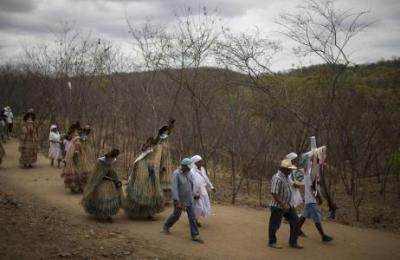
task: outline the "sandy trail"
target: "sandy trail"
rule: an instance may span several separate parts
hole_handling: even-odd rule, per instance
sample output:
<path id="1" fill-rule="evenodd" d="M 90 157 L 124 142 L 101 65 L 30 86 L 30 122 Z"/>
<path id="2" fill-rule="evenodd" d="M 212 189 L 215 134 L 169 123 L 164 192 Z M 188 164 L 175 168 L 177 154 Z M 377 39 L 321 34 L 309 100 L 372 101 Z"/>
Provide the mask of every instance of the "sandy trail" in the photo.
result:
<path id="1" fill-rule="evenodd" d="M 336 239 L 332 244 L 322 244 L 316 230 L 311 222 L 307 222 L 304 227 L 304 231 L 308 234 L 308 238 L 300 239 L 300 243 L 305 246 L 305 250 L 298 250 L 285 247 L 281 250 L 275 250 L 267 247 L 267 226 L 269 211 L 216 205 L 218 206 L 213 206 L 213 215 L 208 219 L 202 221 L 203 225 L 200 231 L 206 244 L 193 243 L 190 239 L 188 223 L 186 215 L 182 215 L 181 219 L 172 229 L 172 235 L 165 235 L 160 233 L 163 223 L 171 212 L 171 208 L 166 209 L 162 214 L 157 215 L 156 221 L 134 221 L 127 218 L 122 211 L 115 217 L 112 224 L 104 224 L 106 228 L 111 228 L 129 236 L 144 238 L 154 246 L 172 253 L 177 253 L 189 256 L 210 259 L 282 259 L 293 256 L 297 259 L 341 259 L 400 259 L 400 235 L 369 229 L 364 229 L 342 225 L 330 222 L 324 222 L 324 229 Z M 61 170 L 49 166 L 49 160 L 39 155 L 39 160 L 34 169 L 21 169 L 18 163 L 19 154 L 17 148 L 17 142 L 14 140 L 5 145 L 7 155 L 0 169 L 0 178 L 2 183 L 6 185 L 5 190 L 9 189 L 23 197 L 40 201 L 46 205 L 54 206 L 62 210 L 69 219 L 76 223 L 93 223 L 93 219 L 87 216 L 79 203 L 81 195 L 74 195 L 64 188 L 60 174 Z M 289 230 L 288 225 L 283 224 L 278 233 L 278 239 L 281 244 L 287 245 L 288 235 Z"/>

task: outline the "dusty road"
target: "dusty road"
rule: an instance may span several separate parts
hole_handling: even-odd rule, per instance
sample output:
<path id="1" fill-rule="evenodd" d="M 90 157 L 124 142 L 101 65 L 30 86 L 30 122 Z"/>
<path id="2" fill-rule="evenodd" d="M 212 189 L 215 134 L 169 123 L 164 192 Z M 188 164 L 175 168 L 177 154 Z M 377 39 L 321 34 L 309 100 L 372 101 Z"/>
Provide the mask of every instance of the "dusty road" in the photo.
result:
<path id="1" fill-rule="evenodd" d="M 47 159 L 41 156 L 34 169 L 21 169 L 18 164 L 18 153 L 16 140 L 5 145 L 7 155 L 0 169 L 0 182 L 3 190 L 9 194 L 13 194 L 23 200 L 30 200 L 40 202 L 36 205 L 44 205 L 48 207 L 56 207 L 69 222 L 87 227 L 94 226 L 99 229 L 113 230 L 125 236 L 147 241 L 154 248 L 160 249 L 152 255 L 161 256 L 181 255 L 189 257 L 211 259 L 286 259 L 290 258 L 301 259 L 332 259 L 336 260 L 351 259 L 400 259 L 400 235 L 369 229 L 362 229 L 329 222 L 324 223 L 325 230 L 335 238 L 332 244 L 322 244 L 316 230 L 311 222 L 305 224 L 304 231 L 308 234 L 308 238 L 300 239 L 300 243 L 306 248 L 302 250 L 291 249 L 287 246 L 280 250 L 275 250 L 267 247 L 267 223 L 269 215 L 268 210 L 260 210 L 223 206 L 213 206 L 213 216 L 207 220 L 203 220 L 203 226 L 200 231 L 205 243 L 201 245 L 190 241 L 188 222 L 185 214 L 175 227 L 173 227 L 171 235 L 165 235 L 160 233 L 163 223 L 171 212 L 171 207 L 158 216 L 155 221 L 134 221 L 127 218 L 122 211 L 115 217 L 113 223 L 98 223 L 86 215 L 79 203 L 80 195 L 74 195 L 64 188 L 59 169 L 50 167 Z M 279 244 L 287 245 L 288 235 L 288 225 L 283 224 L 278 233 Z"/>

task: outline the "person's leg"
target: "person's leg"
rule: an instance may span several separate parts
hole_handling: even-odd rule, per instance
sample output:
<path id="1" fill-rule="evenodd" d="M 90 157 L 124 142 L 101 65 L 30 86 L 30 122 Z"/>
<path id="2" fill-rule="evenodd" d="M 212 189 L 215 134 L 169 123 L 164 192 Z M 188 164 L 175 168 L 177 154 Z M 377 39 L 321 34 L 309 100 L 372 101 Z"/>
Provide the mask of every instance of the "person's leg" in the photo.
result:
<path id="1" fill-rule="evenodd" d="M 178 208 L 175 206 L 174 205 L 174 210 L 173 212 L 167 220 L 164 225 L 164 230 L 169 230 L 179 219 L 181 215 L 182 211 L 182 209 Z"/>
<path id="2" fill-rule="evenodd" d="M 291 207 L 289 213 L 290 220 L 289 225 L 290 223 L 290 233 L 289 244 L 292 245 L 297 245 L 298 233 L 299 228 L 298 221 L 297 213 L 295 208 L 293 207 Z"/>
<path id="3" fill-rule="evenodd" d="M 13 123 L 9 123 L 9 130 L 10 136 L 13 130 Z"/>
<path id="4" fill-rule="evenodd" d="M 51 158 L 51 166 L 54 166 L 54 160 L 55 159 Z"/>
<path id="5" fill-rule="evenodd" d="M 58 159 L 57 162 L 57 168 L 60 168 L 61 159 Z"/>
<path id="6" fill-rule="evenodd" d="M 306 236 L 302 230 L 302 227 L 306 220 L 306 218 L 309 218 L 309 208 L 310 204 L 305 204 L 305 205 L 302 216 L 299 218 L 298 219 L 298 230 L 299 236 L 306 237 Z"/>
<path id="7" fill-rule="evenodd" d="M 269 244 L 271 245 L 276 244 L 277 240 L 276 235 L 276 233 L 280 226 L 282 220 L 283 214 L 283 210 L 279 208 L 271 206 L 271 213 L 269 223 Z"/>
<path id="8" fill-rule="evenodd" d="M 199 238 L 200 234 L 199 235 L 199 230 L 198 230 L 196 218 L 194 208 L 193 206 L 188 206 L 186 209 L 187 214 L 190 226 L 190 231 L 192 239 L 194 239 Z"/>
<path id="9" fill-rule="evenodd" d="M 333 240 L 333 238 L 325 234 L 321 223 L 321 215 L 319 206 L 317 204 L 313 204 L 312 211 L 312 217 L 316 227 L 321 236 L 322 241 L 324 242 L 328 242 Z"/>

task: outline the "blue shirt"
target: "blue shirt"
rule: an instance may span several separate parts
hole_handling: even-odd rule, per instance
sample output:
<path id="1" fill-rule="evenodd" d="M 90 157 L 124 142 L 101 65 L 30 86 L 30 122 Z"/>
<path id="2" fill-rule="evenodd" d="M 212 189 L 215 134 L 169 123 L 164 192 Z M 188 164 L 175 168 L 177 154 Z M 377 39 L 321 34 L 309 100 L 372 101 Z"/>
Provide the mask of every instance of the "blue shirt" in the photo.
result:
<path id="1" fill-rule="evenodd" d="M 173 200 L 179 202 L 184 206 L 190 206 L 194 204 L 193 199 L 194 199 L 193 192 L 193 179 L 190 171 L 189 171 L 186 176 L 179 167 L 173 174 L 172 181 L 172 196 Z"/>

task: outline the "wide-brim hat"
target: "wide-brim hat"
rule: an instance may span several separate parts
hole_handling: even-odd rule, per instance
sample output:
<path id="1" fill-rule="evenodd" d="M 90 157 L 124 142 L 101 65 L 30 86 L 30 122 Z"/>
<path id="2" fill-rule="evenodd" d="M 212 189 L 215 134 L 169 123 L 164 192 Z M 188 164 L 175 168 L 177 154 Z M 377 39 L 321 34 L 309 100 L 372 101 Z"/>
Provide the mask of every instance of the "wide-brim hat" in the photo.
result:
<path id="1" fill-rule="evenodd" d="M 281 161 L 279 166 L 281 167 L 279 168 L 284 168 L 294 170 L 295 170 L 298 168 L 294 165 L 293 165 L 290 159 L 285 159 Z"/>

